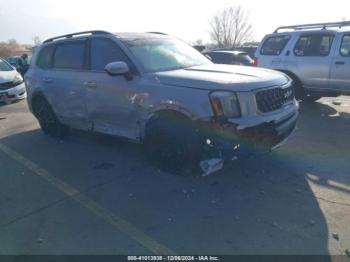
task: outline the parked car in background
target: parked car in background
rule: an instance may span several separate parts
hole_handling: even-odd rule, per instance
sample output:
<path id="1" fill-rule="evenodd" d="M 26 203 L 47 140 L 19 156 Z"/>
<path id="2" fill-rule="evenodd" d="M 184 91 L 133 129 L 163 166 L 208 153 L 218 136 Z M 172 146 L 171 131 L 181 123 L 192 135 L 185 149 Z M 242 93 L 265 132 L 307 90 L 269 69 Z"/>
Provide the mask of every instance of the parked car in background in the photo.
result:
<path id="1" fill-rule="evenodd" d="M 27 70 L 28 70 L 31 57 L 26 54 L 24 54 L 26 57 L 26 61 L 23 60 L 23 57 L 19 56 L 13 56 L 6 59 L 13 67 L 15 67 L 18 72 L 19 72 L 23 77 Z"/>
<path id="2" fill-rule="evenodd" d="M 277 28 L 275 32 L 266 36 L 261 43 L 257 50 L 255 57 L 258 66 L 278 70 L 288 75 L 293 79 L 295 90 L 297 97 L 305 101 L 314 101 L 323 96 L 337 96 L 343 94 L 350 95 L 350 31 L 343 30 L 350 25 L 350 21 L 344 22 L 298 25 L 292 26 L 285 26 Z"/>
<path id="3" fill-rule="evenodd" d="M 247 52 L 241 51 L 216 50 L 218 51 L 212 51 L 206 52 L 203 54 L 209 56 L 212 61 L 213 62 L 217 64 L 225 64 L 236 65 L 253 66 L 254 62 L 254 60 L 249 56 Z"/>
<path id="4" fill-rule="evenodd" d="M 22 76 L 6 61 L 5 60 L 0 58 L 0 102 L 4 102 L 8 103 L 16 100 L 23 99 L 26 97 L 26 93 L 25 86 Z"/>
<path id="5" fill-rule="evenodd" d="M 17 72 L 20 68 L 20 63 L 21 57 L 19 56 L 12 56 L 8 58 L 7 57 L 6 61 L 11 64 L 15 69 L 16 67 Z"/>
<path id="6" fill-rule="evenodd" d="M 67 134 L 70 127 L 124 137 L 134 141 L 144 143 L 147 155 L 153 163 L 164 169 L 181 170 L 189 166 L 197 166 L 201 163 L 202 169 L 208 171 L 206 163 L 214 158 L 229 160 L 246 155 L 250 149 L 258 149 L 269 150 L 277 147 L 286 140 L 295 128 L 298 115 L 298 104 L 294 97 L 291 87 L 291 79 L 280 72 L 264 69 L 214 64 L 199 52 L 182 41 L 163 34 L 147 33 L 124 33 L 114 34 L 102 31 L 91 31 L 62 36 L 45 41 L 35 53 L 29 69 L 25 77 L 27 86 L 29 107 L 38 120 L 44 133 L 61 137 Z"/>

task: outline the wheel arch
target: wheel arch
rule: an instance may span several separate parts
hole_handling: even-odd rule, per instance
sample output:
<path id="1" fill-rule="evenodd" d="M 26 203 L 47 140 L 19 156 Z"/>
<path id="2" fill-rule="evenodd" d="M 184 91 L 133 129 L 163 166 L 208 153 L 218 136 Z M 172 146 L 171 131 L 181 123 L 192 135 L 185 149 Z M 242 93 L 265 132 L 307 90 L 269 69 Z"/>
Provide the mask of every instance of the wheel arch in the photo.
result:
<path id="1" fill-rule="evenodd" d="M 187 121 L 189 122 L 194 120 L 194 118 L 192 114 L 185 110 L 179 110 L 179 108 L 173 107 L 161 107 L 156 110 L 152 111 L 147 117 L 143 124 L 142 128 L 141 129 L 141 139 L 143 142 L 146 132 L 147 128 L 151 123 L 152 125 L 152 121 L 161 117 L 170 121 L 179 120 L 183 121 Z"/>
<path id="2" fill-rule="evenodd" d="M 302 83 L 299 77 L 293 72 L 289 70 L 283 69 L 277 69 L 277 71 L 279 71 L 285 74 L 290 77 L 293 81 L 293 83 L 294 83 L 300 86 L 301 87 L 302 87 Z"/>
<path id="3" fill-rule="evenodd" d="M 34 105 L 39 99 L 43 99 L 47 101 L 48 102 L 45 96 L 42 91 L 38 90 L 39 91 L 36 91 L 31 95 L 30 100 L 28 100 L 29 107 L 31 111 L 34 115 L 35 117 L 36 115 L 36 111 L 35 113 Z"/>

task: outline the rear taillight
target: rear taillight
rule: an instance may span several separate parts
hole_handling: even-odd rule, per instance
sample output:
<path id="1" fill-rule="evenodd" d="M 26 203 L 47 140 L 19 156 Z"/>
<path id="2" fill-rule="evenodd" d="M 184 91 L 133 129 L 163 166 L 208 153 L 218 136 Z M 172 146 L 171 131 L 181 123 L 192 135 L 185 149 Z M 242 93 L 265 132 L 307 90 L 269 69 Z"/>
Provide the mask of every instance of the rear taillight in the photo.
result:
<path id="1" fill-rule="evenodd" d="M 258 59 L 256 56 L 253 61 L 253 66 L 256 66 L 257 68 L 258 64 Z"/>

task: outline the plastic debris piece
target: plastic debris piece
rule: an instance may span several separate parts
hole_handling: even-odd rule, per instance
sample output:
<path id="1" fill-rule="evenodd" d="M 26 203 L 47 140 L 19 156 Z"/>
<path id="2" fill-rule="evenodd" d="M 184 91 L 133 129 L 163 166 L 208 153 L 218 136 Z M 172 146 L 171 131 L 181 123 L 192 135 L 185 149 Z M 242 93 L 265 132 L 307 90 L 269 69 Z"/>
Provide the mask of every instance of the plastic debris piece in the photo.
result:
<path id="1" fill-rule="evenodd" d="M 337 233 L 332 233 L 332 237 L 336 240 L 339 241 L 339 234 Z"/>
<path id="2" fill-rule="evenodd" d="M 346 249 L 345 252 L 345 253 L 349 258 L 350 256 L 350 249 Z"/>
<path id="3" fill-rule="evenodd" d="M 315 225 L 315 221 L 314 220 L 310 220 L 309 224 L 310 226 L 314 226 Z"/>
<path id="4" fill-rule="evenodd" d="M 223 164 L 224 162 L 222 159 L 218 158 L 212 158 L 214 159 L 205 160 L 200 162 L 200 167 L 202 170 L 204 172 L 202 176 L 207 176 L 220 170 L 223 168 Z"/>
<path id="5" fill-rule="evenodd" d="M 43 243 L 43 239 L 39 237 L 39 238 L 36 239 L 36 243 L 39 244 Z"/>
<path id="6" fill-rule="evenodd" d="M 272 225 L 272 226 L 277 228 L 278 227 L 278 223 L 277 222 L 273 222 Z"/>

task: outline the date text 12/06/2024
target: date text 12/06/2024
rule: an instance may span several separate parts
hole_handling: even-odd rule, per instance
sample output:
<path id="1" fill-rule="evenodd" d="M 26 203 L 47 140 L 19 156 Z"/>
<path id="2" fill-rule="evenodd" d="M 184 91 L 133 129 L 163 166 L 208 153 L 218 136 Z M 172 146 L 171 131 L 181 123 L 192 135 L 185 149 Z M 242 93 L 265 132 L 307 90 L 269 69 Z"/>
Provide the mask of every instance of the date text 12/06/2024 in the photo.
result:
<path id="1" fill-rule="evenodd" d="M 201 256 L 128 256 L 127 259 L 129 261 L 220 261 L 219 257 L 215 256 L 210 256 L 205 255 Z"/>

